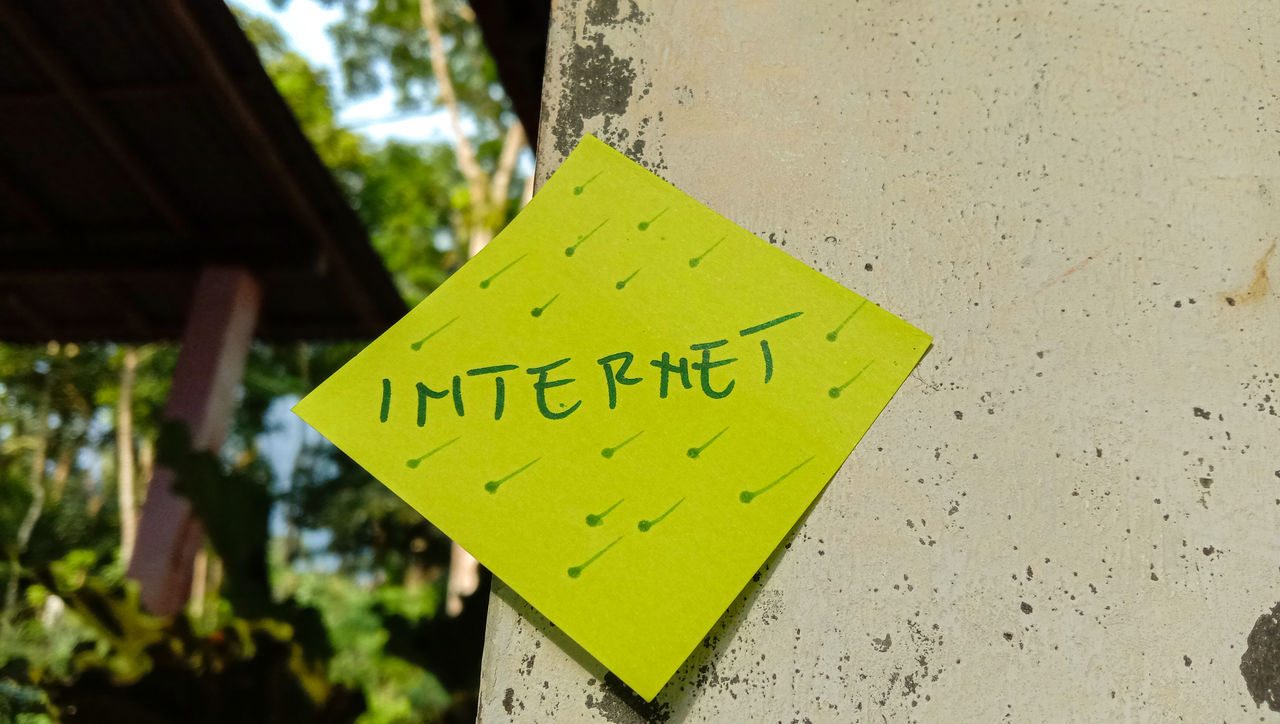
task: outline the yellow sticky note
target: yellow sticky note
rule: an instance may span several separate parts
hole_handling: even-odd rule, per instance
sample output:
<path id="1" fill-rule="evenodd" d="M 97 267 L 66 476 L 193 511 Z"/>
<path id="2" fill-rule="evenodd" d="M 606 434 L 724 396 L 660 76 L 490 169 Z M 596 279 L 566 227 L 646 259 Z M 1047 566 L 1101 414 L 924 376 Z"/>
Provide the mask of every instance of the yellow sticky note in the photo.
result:
<path id="1" fill-rule="evenodd" d="M 590 135 L 585 138 L 518 218 L 446 283 L 298 404 L 294 411 L 468 551 L 647 700 L 657 694 L 835 473 L 931 343 L 927 335 L 716 214 Z"/>

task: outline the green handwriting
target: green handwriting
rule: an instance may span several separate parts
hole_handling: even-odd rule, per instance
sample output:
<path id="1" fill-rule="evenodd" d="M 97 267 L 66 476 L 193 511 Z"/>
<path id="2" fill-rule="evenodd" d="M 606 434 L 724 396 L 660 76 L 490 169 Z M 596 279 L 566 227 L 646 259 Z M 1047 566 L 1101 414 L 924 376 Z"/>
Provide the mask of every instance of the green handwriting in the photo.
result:
<path id="1" fill-rule="evenodd" d="M 733 373 L 744 363 L 739 357 L 724 355 L 732 347 L 728 338 L 690 344 L 688 350 L 699 354 L 692 360 L 686 356 L 674 357 L 669 350 L 646 362 L 656 370 L 657 397 L 665 400 L 679 389 L 692 390 L 696 387 L 709 399 L 722 399 L 731 395 L 739 384 Z M 579 381 L 560 370 L 572 361 L 569 356 L 547 364 L 525 368 L 523 373 L 532 376 L 533 399 L 539 414 L 549 420 L 565 420 L 582 406 L 583 399 L 576 399 L 567 387 Z M 595 359 L 603 374 L 608 409 L 619 407 L 622 388 L 640 385 L 646 378 L 640 375 L 635 353 L 621 351 Z M 413 381 L 416 397 L 416 426 L 427 426 L 429 408 L 440 407 L 431 403 L 449 397 L 456 417 L 465 417 L 463 373 L 449 376 L 447 386 L 437 390 L 424 381 Z M 502 363 L 465 370 L 466 378 L 489 376 L 493 379 L 493 420 L 502 420 L 507 406 L 507 389 L 511 374 L 519 374 L 520 364 Z M 775 367 L 773 354 L 763 333 L 800 316 L 803 312 L 794 312 L 739 330 L 738 337 L 758 335 L 766 384 L 773 378 Z M 377 406 L 379 422 L 386 423 L 395 415 L 394 384 L 390 377 L 383 377 Z M 849 381 L 828 391 L 830 397 L 837 397 L 865 371 L 865 367 Z M 469 390 L 468 394 L 478 398 L 483 406 L 487 397 L 482 388 Z M 618 445 L 603 449 L 606 459 L 635 436 Z M 717 438 L 713 437 L 706 445 L 688 450 L 692 459 Z M 537 316 L 559 295 L 533 311 Z"/>

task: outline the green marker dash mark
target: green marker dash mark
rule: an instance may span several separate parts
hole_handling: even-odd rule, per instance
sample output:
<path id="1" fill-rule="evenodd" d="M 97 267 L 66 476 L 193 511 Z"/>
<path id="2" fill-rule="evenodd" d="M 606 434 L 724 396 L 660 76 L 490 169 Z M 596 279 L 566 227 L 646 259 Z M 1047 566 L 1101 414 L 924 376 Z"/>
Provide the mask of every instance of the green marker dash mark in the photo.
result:
<path id="1" fill-rule="evenodd" d="M 701 262 L 701 260 L 709 254 L 724 241 L 728 237 L 723 237 L 701 254 L 696 257 L 691 258 L 688 265 L 692 268 L 696 268 Z"/>
<path id="2" fill-rule="evenodd" d="M 669 207 L 659 212 L 652 218 L 648 220 L 639 222 L 636 228 L 640 231 L 645 231 L 669 210 Z"/>
<path id="3" fill-rule="evenodd" d="M 625 499 L 620 499 L 601 513 L 597 514 L 588 514 L 585 519 L 587 526 L 596 527 L 603 524 L 603 518 L 623 503 Z"/>
<path id="4" fill-rule="evenodd" d="M 584 569 L 603 555 L 621 540 L 624 536 L 619 537 L 595 554 L 582 564 L 568 568 L 566 573 L 572 578 L 578 578 L 582 573 Z"/>
<path id="5" fill-rule="evenodd" d="M 513 266 L 527 256 L 527 252 L 500 269 L 492 275 L 479 283 L 479 287 L 482 289 L 487 289 L 495 278 Z"/>
<path id="6" fill-rule="evenodd" d="M 686 454 L 689 458 L 694 459 L 698 458 L 701 453 L 729 429 L 728 426 L 716 434 L 702 446 L 689 448 Z"/>
<path id="7" fill-rule="evenodd" d="M 623 290 L 626 286 L 628 282 L 632 279 L 639 273 L 640 269 L 637 269 L 630 275 L 621 281 L 617 282 L 615 286 L 617 290 Z"/>
<path id="8" fill-rule="evenodd" d="M 827 341 L 832 342 L 836 341 L 840 332 L 846 325 L 862 308 L 867 302 L 864 298 L 862 301 L 844 321 L 832 331 L 826 334 Z"/>
<path id="9" fill-rule="evenodd" d="M 859 378 L 874 362 L 874 360 L 870 361 L 851 378 L 843 384 L 837 387 L 833 387 L 829 389 L 828 393 L 831 398 L 838 398 L 844 389 L 846 388 Z"/>
<path id="10" fill-rule="evenodd" d="M 597 231 L 607 223 L 608 219 L 606 219 L 585 234 L 577 236 L 577 242 L 565 249 L 564 253 L 566 257 L 572 257 L 578 247 L 592 236 Z"/>
<path id="11" fill-rule="evenodd" d="M 491 493 L 496 493 L 499 487 L 504 483 L 516 475 L 538 462 L 541 458 L 537 458 L 505 476 L 496 480 L 492 480 L 486 483 L 484 487 L 487 492 Z"/>
<path id="12" fill-rule="evenodd" d="M 410 345 L 411 349 L 415 351 L 419 351 L 425 342 L 426 342 L 434 336 L 448 327 L 459 319 L 459 317 L 455 317 L 440 327 L 426 335 L 426 336 L 415 342 Z"/>
<path id="13" fill-rule="evenodd" d="M 740 336 L 746 336 L 760 332 L 800 316 L 804 313 L 802 311 L 787 314 L 756 325 L 740 330 Z"/>
<path id="14" fill-rule="evenodd" d="M 617 451 L 640 436 L 643 432 L 643 430 L 614 446 L 603 448 L 601 452 L 602 456 L 607 459 L 612 457 Z"/>
<path id="15" fill-rule="evenodd" d="M 406 461 L 406 466 L 411 469 L 416 468 L 422 463 L 422 461 L 459 440 L 461 438 L 455 438 L 431 450 L 417 458 L 411 459 Z"/>
<path id="16" fill-rule="evenodd" d="M 740 493 L 739 498 L 742 503 L 749 503 L 756 497 L 764 493 L 780 483 L 808 463 L 813 460 L 815 456 L 811 457 L 797 465 L 769 484 L 755 491 L 749 491 L 745 490 Z"/>
<path id="17" fill-rule="evenodd" d="M 599 171 L 580 185 L 574 187 L 573 192 L 574 195 L 581 195 L 589 184 L 602 174 L 604 171 Z"/>
<path id="18" fill-rule="evenodd" d="M 655 519 L 649 520 L 642 520 L 638 522 L 637 527 L 640 532 L 648 532 L 652 527 L 660 522 L 677 508 L 686 498 L 682 498 L 674 504 L 668 509 Z"/>
<path id="19" fill-rule="evenodd" d="M 540 317 L 543 313 L 561 294 L 556 294 L 544 304 L 531 310 L 531 316 L 536 317 Z"/>

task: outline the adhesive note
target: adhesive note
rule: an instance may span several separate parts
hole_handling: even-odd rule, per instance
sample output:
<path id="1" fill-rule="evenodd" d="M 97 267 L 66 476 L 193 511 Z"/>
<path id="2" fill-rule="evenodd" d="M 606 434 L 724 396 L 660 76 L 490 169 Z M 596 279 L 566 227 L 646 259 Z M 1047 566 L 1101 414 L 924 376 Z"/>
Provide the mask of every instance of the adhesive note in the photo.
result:
<path id="1" fill-rule="evenodd" d="M 710 210 L 592 136 L 586 136 L 530 203 L 491 243 L 425 300 L 299 403 L 294 411 L 458 543 L 644 698 L 653 699 L 826 485 L 929 346 L 929 336 Z"/>

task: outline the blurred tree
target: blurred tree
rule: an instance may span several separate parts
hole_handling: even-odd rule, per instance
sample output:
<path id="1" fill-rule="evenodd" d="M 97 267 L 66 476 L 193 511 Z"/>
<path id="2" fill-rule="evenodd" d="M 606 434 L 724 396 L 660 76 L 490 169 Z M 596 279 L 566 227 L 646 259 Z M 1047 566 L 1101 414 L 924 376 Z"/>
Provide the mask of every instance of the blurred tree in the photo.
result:
<path id="1" fill-rule="evenodd" d="M 452 212 L 453 197 L 461 179 L 451 147 L 438 145 L 419 148 L 394 141 L 372 150 L 368 141 L 338 124 L 328 72 L 313 68 L 302 55 L 291 49 L 280 30 L 267 19 L 238 12 L 243 29 L 259 51 L 263 64 L 323 161 L 333 171 L 364 224 L 407 303 L 416 304 L 443 281 L 449 271 L 462 262 L 453 243 Z"/>
<path id="2" fill-rule="evenodd" d="M 141 611 L 136 586 L 115 576 L 96 574 L 97 556 L 82 550 L 35 570 L 26 597 L 33 607 L 59 601 L 86 627 L 67 660 L 51 666 L 48 660 L 12 659 L 3 666 L 17 686 L 39 682 L 53 713 L 72 721 L 97 722 L 139 721 L 172 722 L 353 722 L 366 708 L 364 695 L 331 681 L 328 664 L 334 652 L 320 613 L 291 597 L 277 598 L 271 591 L 268 569 L 269 474 L 262 465 L 227 466 L 217 455 L 192 449 L 189 434 L 182 423 L 166 423 L 157 442 L 159 461 L 175 473 L 174 488 L 188 497 L 228 568 L 225 591 L 231 614 L 217 625 L 199 631 L 185 614 L 159 618 Z"/>
<path id="3" fill-rule="evenodd" d="M 416 304 L 509 220 L 519 206 L 511 191 L 524 136 L 496 79 L 496 71 L 465 4 L 453 3 L 431 24 L 432 4 L 342 2 L 342 19 L 331 29 L 349 96 L 378 92 L 387 83 L 395 88 L 401 108 L 447 112 L 453 136 L 450 143 L 388 143 L 347 168 L 357 169 L 346 188 L 407 303 Z M 290 482 L 279 498 L 291 531 L 324 530 L 329 540 L 318 558 L 335 561 L 348 580 L 372 577 L 386 596 L 400 590 L 429 605 L 414 616 L 379 602 L 375 618 L 406 629 L 429 628 L 435 634 L 417 641 L 433 641 L 455 654 L 420 649 L 410 660 L 453 665 L 431 668 L 451 690 L 454 711 L 473 712 L 486 597 L 477 595 L 466 613 L 453 623 L 435 620 L 436 603 L 452 593 L 456 602 L 476 587 L 448 590 L 452 544 L 438 530 L 324 440 L 312 436 L 299 453 Z M 325 148 L 345 146 L 325 141 L 326 135 L 337 131 L 326 74 L 312 70 L 267 31 L 250 29 L 250 35 L 265 41 L 264 63 L 287 101 L 293 106 L 328 164 Z M 359 348 L 348 346 L 303 347 L 295 369 L 302 394 L 341 366 Z M 293 532 L 283 546 L 286 560 L 309 554 Z M 462 133 L 464 123 L 474 127 L 474 138 Z M 384 706 L 371 699 L 371 717 Z M 326 595 L 345 596 L 328 587 Z M 301 585 L 290 573 L 290 586 Z"/>
<path id="4" fill-rule="evenodd" d="M 97 402 L 98 391 L 115 386 L 116 370 L 110 354 L 104 347 L 51 343 L 44 348 L 0 347 L 0 380 L 4 380 L 0 404 L 0 531 L 4 531 L 6 573 L 1 626 L 10 621 L 18 602 L 18 578 L 22 563 L 41 564 L 61 557 L 74 548 L 90 548 L 105 553 L 114 549 L 118 522 L 116 505 L 109 499 L 106 479 L 84 464 L 79 452 L 86 447 L 111 450 Z"/>
<path id="5" fill-rule="evenodd" d="M 450 189 L 459 184 L 459 176 L 451 148 L 444 146 L 420 147 L 393 141 L 368 156 L 362 186 L 355 199 L 355 206 L 369 229 L 373 245 L 381 255 L 407 303 L 416 304 L 439 285 L 462 260 L 454 244 L 450 224 L 451 212 Z"/>
<path id="6" fill-rule="evenodd" d="M 138 360 L 136 347 L 127 346 L 123 349 L 119 385 L 119 399 L 116 405 L 117 482 L 121 532 L 121 560 L 129 560 L 134 548 L 137 532 L 137 514 L 134 451 L 135 443 L 133 429 L 133 388 L 135 384 Z"/>
<path id="7" fill-rule="evenodd" d="M 314 0 L 325 6 L 340 6 L 343 16 L 330 30 L 340 61 L 346 92 L 353 97 L 372 95 L 389 86 L 396 94 L 397 106 L 404 110 L 446 115 L 455 164 L 465 183 L 450 195 L 453 210 L 454 254 L 449 265 L 479 253 L 519 208 L 519 197 L 511 194 L 519 158 L 527 139 L 498 81 L 496 66 L 486 50 L 472 10 L 464 0 Z M 474 592 L 479 584 L 478 563 L 456 544 L 450 555 L 447 604 L 449 615 L 460 614 L 462 598 Z M 525 185 L 523 197 L 531 193 L 531 176 Z M 291 0 L 272 0 L 279 7 Z"/>
<path id="8" fill-rule="evenodd" d="M 308 433 L 290 474 L 271 478 L 280 451 L 263 453 L 275 406 L 304 394 L 352 357 L 361 344 L 253 346 L 229 440 L 220 457 L 168 462 L 188 471 L 180 484 L 206 522 L 212 543 L 191 618 L 156 621 L 141 613 L 123 585 L 121 559 L 157 455 L 157 440 L 176 356 L 174 345 L 52 344 L 42 348 L 0 345 L 0 700 L 21 701 L 22 711 L 43 711 L 35 671 L 56 703 L 112 700 L 125 711 L 165 711 L 196 719 L 202 696 L 248 682 L 235 694 L 245 706 L 307 689 L 319 712 L 331 704 L 352 717 L 357 708 L 335 684 L 363 689 L 369 704 L 361 722 L 407 722 L 473 718 L 486 596 L 477 594 L 458 617 L 436 616 L 446 596 L 451 544 L 441 533 L 329 444 Z M 435 3 L 344 2 L 342 20 L 334 30 L 348 91 L 371 92 L 384 81 L 395 87 L 404 107 L 448 113 L 454 138 L 448 143 L 373 145 L 338 122 L 328 75 L 308 64 L 271 22 L 238 15 L 283 98 L 359 213 L 407 303 L 417 303 L 508 220 L 518 206 L 511 193 L 522 139 L 465 4 Z M 142 678 L 116 676 L 143 664 L 154 668 Z"/>
<path id="9" fill-rule="evenodd" d="M 312 0 L 322 5 L 342 9 L 342 17 L 330 30 L 339 59 L 346 94 L 353 98 L 371 96 L 389 88 L 394 92 L 398 109 L 421 115 L 445 114 L 456 168 L 464 183 L 451 194 L 456 247 L 465 246 L 465 258 L 474 255 L 503 227 L 518 208 L 517 160 L 527 144 L 525 135 L 498 80 L 496 66 L 489 55 L 471 9 L 463 0 Z M 292 0 L 271 0 L 279 8 Z"/>

